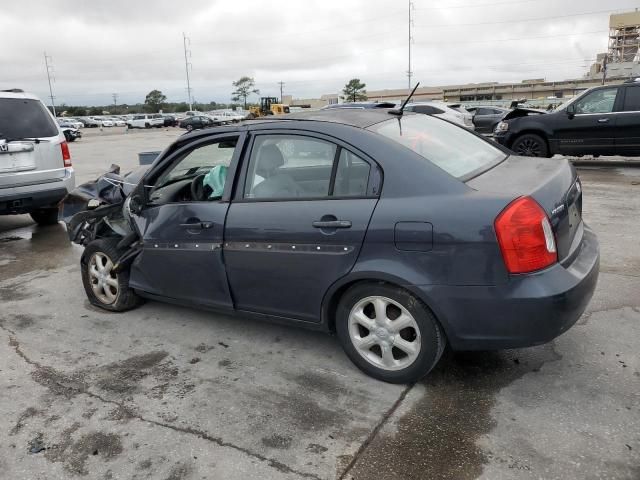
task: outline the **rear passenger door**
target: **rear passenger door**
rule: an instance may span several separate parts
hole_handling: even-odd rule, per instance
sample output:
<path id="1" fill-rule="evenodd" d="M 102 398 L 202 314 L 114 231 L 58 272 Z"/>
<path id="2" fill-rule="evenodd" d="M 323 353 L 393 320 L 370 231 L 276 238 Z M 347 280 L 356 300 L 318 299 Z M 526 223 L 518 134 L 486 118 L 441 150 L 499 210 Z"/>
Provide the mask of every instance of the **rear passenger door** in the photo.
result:
<path id="1" fill-rule="evenodd" d="M 234 199 L 229 210 L 225 227 L 224 255 L 227 273 L 236 309 L 315 322 L 319 321 L 324 294 L 333 283 L 352 269 L 359 252 L 381 188 L 381 172 L 375 163 L 360 153 L 327 137 L 311 134 L 270 132 L 256 135 L 246 156 Z"/>
<path id="2" fill-rule="evenodd" d="M 617 155 L 640 155 L 640 85 L 629 85 L 624 88 L 625 91 L 622 109 L 617 115 L 616 129 L 615 133 L 616 151 Z"/>

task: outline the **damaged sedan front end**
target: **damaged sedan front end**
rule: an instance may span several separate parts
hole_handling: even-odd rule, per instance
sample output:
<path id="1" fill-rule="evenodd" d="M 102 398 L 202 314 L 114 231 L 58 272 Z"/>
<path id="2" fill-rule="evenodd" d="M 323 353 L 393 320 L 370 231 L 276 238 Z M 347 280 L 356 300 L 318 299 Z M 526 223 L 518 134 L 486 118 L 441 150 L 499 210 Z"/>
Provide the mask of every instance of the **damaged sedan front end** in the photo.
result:
<path id="1" fill-rule="evenodd" d="M 118 239 L 116 246 L 118 250 L 123 252 L 116 261 L 114 268 L 115 273 L 128 265 L 140 251 L 138 241 L 140 237 L 135 225 L 131 218 L 129 207 L 131 199 L 127 196 L 133 189 L 147 168 L 141 168 L 125 176 L 120 176 L 120 167 L 113 164 L 106 173 L 94 181 L 88 182 L 79 186 L 66 197 L 63 206 L 63 219 L 66 225 L 69 237 L 72 242 L 86 247 L 89 243 L 101 238 Z"/>

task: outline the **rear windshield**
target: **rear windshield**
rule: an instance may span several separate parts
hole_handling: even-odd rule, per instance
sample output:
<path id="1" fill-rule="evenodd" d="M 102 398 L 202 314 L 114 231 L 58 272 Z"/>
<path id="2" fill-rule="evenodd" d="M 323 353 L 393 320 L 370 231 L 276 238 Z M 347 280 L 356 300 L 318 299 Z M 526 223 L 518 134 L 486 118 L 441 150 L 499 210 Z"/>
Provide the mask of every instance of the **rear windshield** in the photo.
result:
<path id="1" fill-rule="evenodd" d="M 0 98 L 0 138 L 9 139 L 34 138 L 50 137 L 58 135 L 58 129 L 43 104 L 37 100 L 28 99 Z"/>
<path id="2" fill-rule="evenodd" d="M 501 150 L 463 128 L 437 118 L 426 115 L 404 115 L 374 125 L 368 128 L 399 143 L 425 158 L 455 177 L 462 180 L 466 180 L 490 168 L 506 158 L 506 154 Z"/>

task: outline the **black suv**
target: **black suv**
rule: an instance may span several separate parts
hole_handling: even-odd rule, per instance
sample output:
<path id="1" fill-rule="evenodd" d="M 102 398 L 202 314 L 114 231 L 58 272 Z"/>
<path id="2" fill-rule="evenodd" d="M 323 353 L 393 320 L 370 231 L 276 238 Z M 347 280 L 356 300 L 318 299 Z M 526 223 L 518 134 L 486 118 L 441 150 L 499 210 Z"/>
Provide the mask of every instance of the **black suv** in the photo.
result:
<path id="1" fill-rule="evenodd" d="M 552 112 L 546 113 L 523 109 L 516 109 L 506 115 L 495 128 L 494 137 L 496 141 L 512 150 L 518 155 L 548 157 L 558 154 L 569 155 L 609 155 L 640 156 L 640 81 L 631 81 L 624 84 L 596 87 L 589 89 L 565 103 Z"/>

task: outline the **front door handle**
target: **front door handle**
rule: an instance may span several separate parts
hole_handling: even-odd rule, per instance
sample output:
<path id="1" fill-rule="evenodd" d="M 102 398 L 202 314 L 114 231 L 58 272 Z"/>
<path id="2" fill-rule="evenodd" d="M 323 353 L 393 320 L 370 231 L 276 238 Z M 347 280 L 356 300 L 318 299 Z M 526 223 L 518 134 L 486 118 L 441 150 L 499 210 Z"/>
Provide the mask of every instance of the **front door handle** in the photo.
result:
<path id="1" fill-rule="evenodd" d="M 180 227 L 187 229 L 209 229 L 213 228 L 213 222 L 208 221 L 204 221 L 202 222 L 184 223 L 180 224 Z"/>
<path id="2" fill-rule="evenodd" d="M 611 120 L 610 119 L 605 117 L 606 118 L 602 118 L 598 119 L 598 123 L 607 123 Z"/>
<path id="3" fill-rule="evenodd" d="M 330 221 L 314 221 L 312 224 L 313 227 L 318 228 L 351 228 L 352 224 L 350 220 L 334 220 Z"/>

